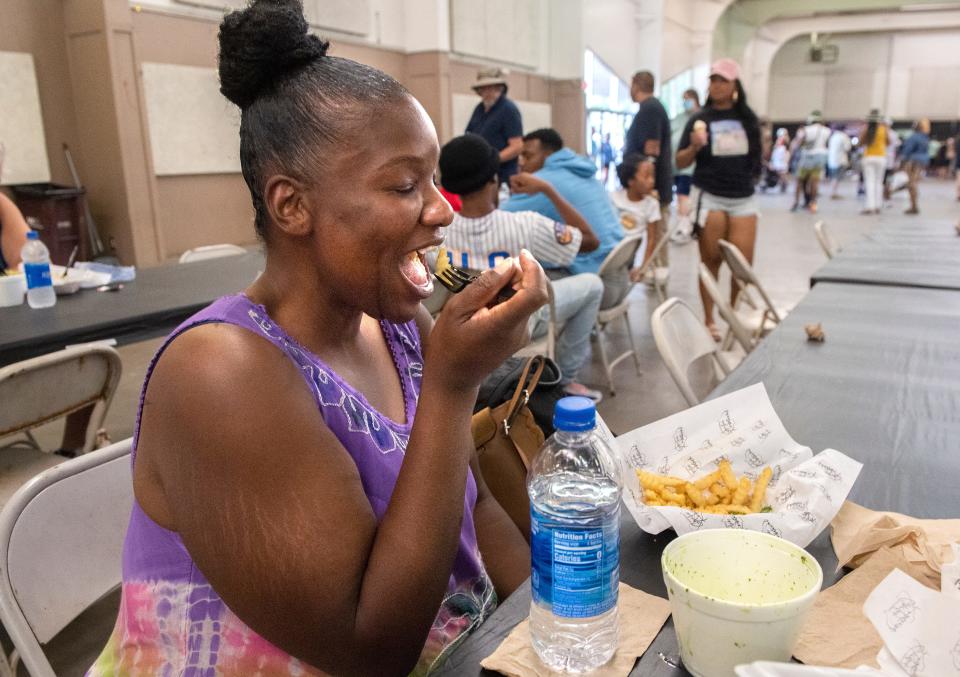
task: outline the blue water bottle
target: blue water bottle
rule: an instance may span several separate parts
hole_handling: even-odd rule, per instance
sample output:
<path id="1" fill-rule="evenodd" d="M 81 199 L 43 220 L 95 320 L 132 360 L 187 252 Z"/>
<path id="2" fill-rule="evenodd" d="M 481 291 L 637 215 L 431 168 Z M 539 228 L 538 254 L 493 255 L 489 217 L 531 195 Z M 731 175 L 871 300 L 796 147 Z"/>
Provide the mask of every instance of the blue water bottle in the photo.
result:
<path id="1" fill-rule="evenodd" d="M 27 242 L 24 246 L 21 253 L 27 285 L 27 300 L 30 307 L 35 309 L 53 306 L 57 301 L 52 279 L 49 250 L 39 238 L 39 233 L 35 231 L 29 231 Z"/>
<path id="2" fill-rule="evenodd" d="M 531 553 L 532 559 L 530 629 L 533 648 L 544 664 L 554 670 L 577 673 L 590 671 L 606 663 L 616 651 L 618 631 L 619 541 L 620 502 L 622 487 L 618 464 L 613 449 L 596 433 L 596 411 L 593 401 L 582 397 L 566 397 L 557 402 L 553 421 L 556 432 L 546 441 L 533 462 L 528 479 L 528 492 L 531 504 Z"/>

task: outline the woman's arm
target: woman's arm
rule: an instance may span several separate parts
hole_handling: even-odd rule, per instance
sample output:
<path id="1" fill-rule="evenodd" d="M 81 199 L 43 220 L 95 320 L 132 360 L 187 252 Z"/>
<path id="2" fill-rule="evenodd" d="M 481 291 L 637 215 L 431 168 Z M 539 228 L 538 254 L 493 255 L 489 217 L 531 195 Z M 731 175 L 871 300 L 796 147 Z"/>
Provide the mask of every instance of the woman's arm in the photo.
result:
<path id="1" fill-rule="evenodd" d="M 500 600 L 506 599 L 530 574 L 530 552 L 528 543 L 499 503 L 490 492 L 483 477 L 475 452 L 469 462 L 477 485 L 477 498 L 474 510 L 474 523 L 479 548 L 485 567 Z M 427 309 L 422 306 L 415 319 L 421 339 L 421 344 L 426 347 L 434 322 Z"/>
<path id="2" fill-rule="evenodd" d="M 21 251 L 27 240 L 27 234 L 30 230 L 22 214 L 15 204 L 4 194 L 0 192 L 0 251 L 9 268 L 16 268 L 21 260 Z"/>
<path id="3" fill-rule="evenodd" d="M 692 131 L 694 123 L 698 118 L 692 117 L 688 121 L 681 136 L 676 153 L 676 164 L 679 169 L 685 169 L 694 163 L 697 155 L 706 143 L 706 133 L 694 135 Z"/>
<path id="4" fill-rule="evenodd" d="M 527 316 L 547 299 L 543 273 L 532 259 L 523 258 L 522 279 L 515 262 L 484 275 L 449 301 L 432 335 L 445 350 L 427 350 L 417 414 L 396 485 L 383 519 L 377 521 L 352 458 L 324 423 L 298 370 L 273 346 L 239 328 L 216 324 L 191 329 L 172 344 L 156 367 L 147 393 L 135 477 L 136 495 L 151 516 L 180 534 L 193 560 L 228 606 L 250 627 L 283 650 L 332 674 L 406 674 L 415 665 L 446 589 L 458 544 L 468 461 L 474 452 L 469 423 L 478 383 L 486 373 L 524 341 Z M 510 301 L 487 309 L 500 287 L 515 281 L 521 288 Z M 150 510 L 151 480 L 159 484 L 163 510 Z"/>

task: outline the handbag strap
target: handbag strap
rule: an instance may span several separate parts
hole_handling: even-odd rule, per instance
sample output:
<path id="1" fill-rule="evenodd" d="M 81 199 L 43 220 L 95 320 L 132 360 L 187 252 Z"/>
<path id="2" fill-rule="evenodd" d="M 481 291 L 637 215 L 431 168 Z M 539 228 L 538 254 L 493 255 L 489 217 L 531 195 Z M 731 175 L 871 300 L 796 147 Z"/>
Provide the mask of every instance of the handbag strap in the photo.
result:
<path id="1" fill-rule="evenodd" d="M 545 366 L 545 361 L 541 355 L 530 357 L 522 372 L 516 388 L 507 408 L 503 421 L 503 432 L 509 437 L 510 429 L 517 414 L 528 402 L 531 394 L 535 389 L 543 373 Z"/>

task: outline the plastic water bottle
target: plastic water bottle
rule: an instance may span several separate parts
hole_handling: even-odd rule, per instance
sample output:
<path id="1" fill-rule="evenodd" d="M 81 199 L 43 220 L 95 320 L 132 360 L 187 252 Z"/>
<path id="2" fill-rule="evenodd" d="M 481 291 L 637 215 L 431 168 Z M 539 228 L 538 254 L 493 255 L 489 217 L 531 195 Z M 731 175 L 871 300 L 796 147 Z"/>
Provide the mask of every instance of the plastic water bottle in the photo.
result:
<path id="1" fill-rule="evenodd" d="M 28 234 L 28 240 L 22 250 L 21 257 L 23 262 L 27 286 L 27 300 L 30 307 L 35 309 L 50 307 L 56 304 L 56 295 L 53 287 L 49 251 L 39 238 L 39 233 L 31 230 Z"/>
<path id="2" fill-rule="evenodd" d="M 531 506 L 532 598 L 530 616 L 530 630 L 533 648 L 545 665 L 554 670 L 578 673 L 595 669 L 608 661 L 616 651 L 618 634 L 619 534 L 621 483 L 619 468 L 614 452 L 596 432 L 595 403 L 584 397 L 566 397 L 557 402 L 553 421 L 556 432 L 545 443 L 532 464 L 527 483 Z"/>

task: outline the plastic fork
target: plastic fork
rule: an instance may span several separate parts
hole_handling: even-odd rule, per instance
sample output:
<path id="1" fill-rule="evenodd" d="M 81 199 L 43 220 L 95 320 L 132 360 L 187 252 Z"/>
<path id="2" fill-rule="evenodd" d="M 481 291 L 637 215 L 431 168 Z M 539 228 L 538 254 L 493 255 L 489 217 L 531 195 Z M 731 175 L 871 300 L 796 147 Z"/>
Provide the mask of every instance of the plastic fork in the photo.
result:
<path id="1" fill-rule="evenodd" d="M 472 273 L 449 263 L 445 251 L 441 250 L 438 255 L 436 270 L 434 276 L 446 289 L 455 294 L 460 292 L 479 277 L 479 273 Z M 499 291 L 495 302 L 499 303 L 507 300 L 516 294 L 512 287 L 505 287 Z M 445 261 L 446 265 L 441 264 L 440 261 Z"/>

